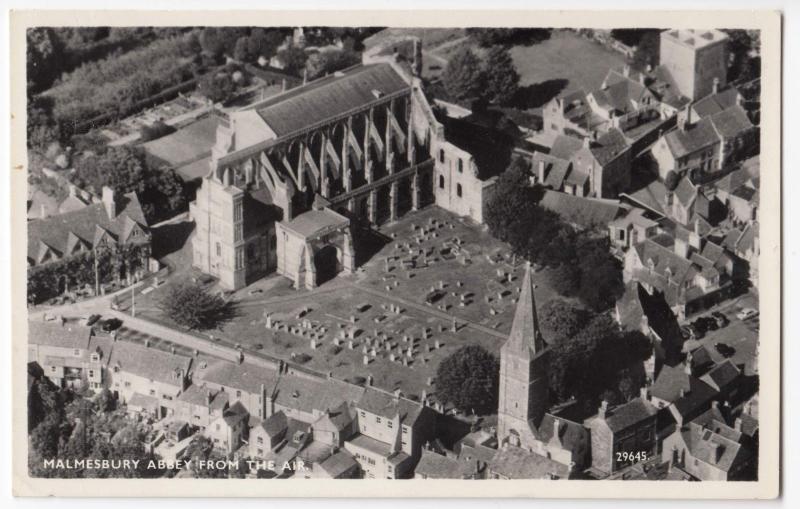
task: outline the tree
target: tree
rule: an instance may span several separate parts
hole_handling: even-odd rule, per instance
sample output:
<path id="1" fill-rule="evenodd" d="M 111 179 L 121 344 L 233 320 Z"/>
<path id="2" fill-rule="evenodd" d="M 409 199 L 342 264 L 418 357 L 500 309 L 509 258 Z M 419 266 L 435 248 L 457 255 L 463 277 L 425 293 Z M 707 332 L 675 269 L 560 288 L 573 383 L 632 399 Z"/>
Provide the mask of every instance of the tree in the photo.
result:
<path id="1" fill-rule="evenodd" d="M 481 47 L 488 47 L 496 45 L 532 45 L 541 42 L 550 38 L 551 33 L 551 29 L 521 28 L 468 28 L 467 32 Z"/>
<path id="2" fill-rule="evenodd" d="M 351 66 L 357 64 L 360 60 L 359 54 L 354 51 L 344 50 L 333 50 L 315 53 L 310 56 L 306 62 L 306 68 L 308 72 L 308 78 L 313 79 Z"/>
<path id="3" fill-rule="evenodd" d="M 610 254 L 607 238 L 593 238 L 584 240 L 582 244 L 578 249 L 578 256 L 580 271 L 580 288 L 577 294 L 587 306 L 596 311 L 601 311 L 610 308 L 624 292 L 624 284 L 622 280 L 622 271 L 619 261 Z"/>
<path id="4" fill-rule="evenodd" d="M 78 165 L 73 179 L 75 184 L 82 188 L 91 188 L 96 195 L 101 192 L 103 186 L 111 187 L 115 192 L 122 194 L 134 191 L 143 192 L 147 175 L 147 169 L 142 155 L 131 147 L 125 146 L 119 147 L 110 147 L 103 155 L 95 155 L 84 158 L 82 164 Z"/>
<path id="5" fill-rule="evenodd" d="M 513 98 L 517 92 L 520 78 L 512 58 L 508 50 L 502 46 L 492 46 L 487 55 L 486 60 L 488 68 L 484 72 L 486 79 L 486 85 L 484 96 L 490 102 L 503 105 L 508 104 Z"/>
<path id="6" fill-rule="evenodd" d="M 240 36 L 236 41 L 233 53 L 233 58 L 239 61 L 244 62 L 249 62 L 254 60 L 254 55 L 251 51 L 251 48 L 249 44 L 249 37 L 245 36 Z"/>
<path id="7" fill-rule="evenodd" d="M 501 240 L 511 243 L 513 248 L 517 243 L 521 247 L 524 243 L 527 236 L 520 231 L 529 228 L 533 213 L 530 209 L 533 202 L 533 194 L 529 186 L 529 164 L 524 158 L 516 157 L 512 161 L 508 169 L 499 176 L 495 191 L 487 204 L 486 215 L 486 222 L 492 235 Z"/>
<path id="8" fill-rule="evenodd" d="M 194 438 L 185 451 L 185 457 L 191 461 L 191 469 L 195 478 L 227 478 L 227 472 L 225 469 L 205 468 L 200 468 L 200 461 L 207 461 L 221 460 L 225 459 L 215 453 L 213 445 L 210 439 L 201 435 L 199 435 Z"/>
<path id="9" fill-rule="evenodd" d="M 543 306 L 539 309 L 538 314 L 543 333 L 549 344 L 556 343 L 570 338 L 576 334 L 586 326 L 590 317 L 590 313 L 583 309 L 577 307 L 563 299 L 555 298 L 550 300 Z"/>
<path id="10" fill-rule="evenodd" d="M 27 53 L 26 57 L 28 86 L 30 92 L 39 92 L 50 86 L 60 74 L 64 64 L 64 45 L 53 28 L 47 27 L 28 28 L 26 35 L 27 43 Z"/>
<path id="11" fill-rule="evenodd" d="M 301 75 L 305 67 L 308 56 L 304 50 L 295 46 L 290 46 L 278 52 L 277 56 L 282 61 L 284 70 L 287 72 L 298 76 Z"/>
<path id="12" fill-rule="evenodd" d="M 665 177 L 664 183 L 667 190 L 670 191 L 674 191 L 679 183 L 680 181 L 680 176 L 673 170 L 669 170 Z"/>
<path id="13" fill-rule="evenodd" d="M 237 87 L 230 73 L 222 73 L 212 72 L 203 76 L 198 83 L 198 91 L 214 103 L 223 103 L 229 100 L 234 94 Z"/>
<path id="14" fill-rule="evenodd" d="M 248 52 L 256 62 L 260 57 L 269 58 L 275 55 L 278 47 L 282 43 L 283 37 L 280 31 L 276 29 L 270 30 L 266 30 L 263 28 L 254 28 L 251 32 L 250 37 L 247 39 L 248 43 Z"/>
<path id="15" fill-rule="evenodd" d="M 166 314 L 179 325 L 191 329 L 201 330 L 213 328 L 233 316 L 233 309 L 231 303 L 227 302 L 217 295 L 213 295 L 205 289 L 196 285 L 185 283 L 180 283 L 171 287 L 166 296 L 161 303 Z"/>
<path id="16" fill-rule="evenodd" d="M 650 66 L 656 66 L 660 60 L 660 30 L 647 30 L 641 37 L 634 53 L 632 64 L 634 68 L 644 71 Z"/>
<path id="17" fill-rule="evenodd" d="M 158 120 L 152 124 L 143 126 L 140 130 L 140 140 L 143 142 L 154 140 L 175 132 L 175 128 L 160 120 Z"/>
<path id="18" fill-rule="evenodd" d="M 728 47 L 731 57 L 731 61 L 728 68 L 727 79 L 728 82 L 736 81 L 742 83 L 750 81 L 760 76 L 760 32 L 755 30 L 729 29 L 725 31 L 729 37 Z"/>
<path id="19" fill-rule="evenodd" d="M 449 96 L 458 101 L 465 102 L 479 98 L 484 88 L 484 76 L 482 67 L 480 61 L 476 56 L 469 48 L 465 47 L 452 56 L 447 65 L 442 75 L 442 79 L 445 89 Z"/>
<path id="20" fill-rule="evenodd" d="M 463 411 L 483 414 L 496 412 L 499 377 L 499 363 L 496 357 L 479 345 L 471 345 L 462 347 L 443 360 L 438 367 L 436 379 L 437 395 L 440 401 L 452 403 L 455 407 Z"/>

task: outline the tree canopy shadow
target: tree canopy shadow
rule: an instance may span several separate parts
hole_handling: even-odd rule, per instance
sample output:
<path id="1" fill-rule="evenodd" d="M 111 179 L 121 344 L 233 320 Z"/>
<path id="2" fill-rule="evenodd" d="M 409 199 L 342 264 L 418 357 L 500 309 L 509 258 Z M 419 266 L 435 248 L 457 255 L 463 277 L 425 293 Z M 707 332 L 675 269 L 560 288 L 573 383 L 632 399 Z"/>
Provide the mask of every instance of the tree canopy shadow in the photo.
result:
<path id="1" fill-rule="evenodd" d="M 558 79 L 552 79 L 530 85 L 519 87 L 510 104 L 518 108 L 527 109 L 539 108 L 555 97 L 565 89 L 569 83 L 569 80 L 560 78 Z"/>

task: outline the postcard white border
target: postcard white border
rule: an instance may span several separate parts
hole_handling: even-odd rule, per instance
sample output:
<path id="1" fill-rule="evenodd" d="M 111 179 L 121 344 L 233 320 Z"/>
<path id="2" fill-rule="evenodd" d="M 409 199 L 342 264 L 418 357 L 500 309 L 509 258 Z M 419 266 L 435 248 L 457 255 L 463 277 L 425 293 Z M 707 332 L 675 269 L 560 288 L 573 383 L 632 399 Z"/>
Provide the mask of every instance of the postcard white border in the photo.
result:
<path id="1" fill-rule="evenodd" d="M 759 480 L 755 482 L 721 482 L 619 481 L 367 480 L 202 480 L 186 479 L 130 480 L 102 479 L 63 480 L 30 478 L 27 473 L 26 386 L 27 334 L 26 271 L 12 270 L 13 473 L 13 494 L 18 496 L 213 497 L 486 497 L 692 499 L 742 499 L 775 498 L 779 493 L 781 360 L 781 39 L 782 19 L 779 12 L 707 10 L 685 11 L 532 11 L 509 10 L 365 11 L 110 11 L 89 10 L 83 11 L 11 11 L 11 209 L 12 267 L 25 268 L 26 221 L 24 204 L 26 193 L 25 29 L 31 26 L 242 25 L 305 26 L 314 25 L 345 26 L 441 27 L 456 26 L 522 26 L 603 28 L 642 27 L 684 28 L 749 28 L 761 30 L 762 58 L 761 174 L 760 233 L 761 237 L 760 278 L 761 342 L 759 356 L 760 392 L 759 412 L 760 426 Z"/>

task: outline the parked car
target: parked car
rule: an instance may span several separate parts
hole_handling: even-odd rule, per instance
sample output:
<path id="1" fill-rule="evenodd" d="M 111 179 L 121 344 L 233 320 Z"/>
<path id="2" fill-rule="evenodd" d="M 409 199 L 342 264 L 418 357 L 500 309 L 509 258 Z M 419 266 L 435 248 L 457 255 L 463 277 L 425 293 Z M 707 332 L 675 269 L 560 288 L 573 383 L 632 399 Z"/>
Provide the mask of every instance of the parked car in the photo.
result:
<path id="1" fill-rule="evenodd" d="M 117 318 L 109 318 L 102 322 L 101 323 L 101 329 L 105 332 L 110 332 L 116 330 L 120 328 L 122 324 L 121 320 Z"/>
<path id="2" fill-rule="evenodd" d="M 741 320 L 746 320 L 758 316 L 759 312 L 752 308 L 744 308 L 738 313 L 737 313 L 736 317 Z"/>
<path id="3" fill-rule="evenodd" d="M 86 323 L 87 326 L 91 326 L 98 322 L 98 321 L 101 317 L 101 315 L 97 314 L 92 314 L 87 318 Z"/>
<path id="4" fill-rule="evenodd" d="M 715 320 L 719 329 L 720 328 L 727 326 L 729 322 L 727 316 L 719 311 L 715 311 L 710 314 Z"/>
<path id="5" fill-rule="evenodd" d="M 735 353 L 735 349 L 727 344 L 717 342 L 714 346 L 717 351 L 726 358 L 732 357 Z"/>

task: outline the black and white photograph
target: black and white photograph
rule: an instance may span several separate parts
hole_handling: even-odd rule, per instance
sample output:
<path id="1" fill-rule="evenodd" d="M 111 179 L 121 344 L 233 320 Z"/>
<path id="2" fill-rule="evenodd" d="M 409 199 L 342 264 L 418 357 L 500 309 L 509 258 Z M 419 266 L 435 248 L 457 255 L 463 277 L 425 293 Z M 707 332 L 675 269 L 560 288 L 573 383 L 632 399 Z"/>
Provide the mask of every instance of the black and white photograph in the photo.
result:
<path id="1" fill-rule="evenodd" d="M 778 335 L 761 336 L 762 290 L 780 285 L 778 267 L 760 265 L 761 227 L 773 233 L 781 217 L 760 204 L 774 200 L 780 159 L 762 159 L 762 120 L 776 111 L 761 108 L 768 78 L 762 74 L 764 30 L 697 20 L 699 27 L 619 24 L 618 29 L 552 25 L 485 26 L 477 19 L 458 27 L 293 24 L 58 25 L 29 23 L 24 29 L 25 182 L 14 190 L 27 198 L 17 248 L 26 256 L 25 295 L 14 295 L 25 329 L 13 339 L 26 363 L 25 415 L 25 475 L 32 480 L 119 479 L 247 479 L 253 485 L 303 479 L 407 480 L 434 485 L 440 481 L 673 481 L 754 484 L 777 471 L 777 453 L 760 455 L 760 434 L 778 435 L 777 395 L 759 412 L 764 377 L 780 377 L 778 357 L 760 358 L 765 341 L 777 352 Z M 762 175 L 772 177 L 762 196 Z"/>

